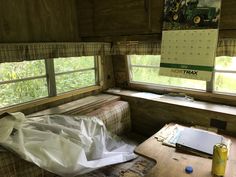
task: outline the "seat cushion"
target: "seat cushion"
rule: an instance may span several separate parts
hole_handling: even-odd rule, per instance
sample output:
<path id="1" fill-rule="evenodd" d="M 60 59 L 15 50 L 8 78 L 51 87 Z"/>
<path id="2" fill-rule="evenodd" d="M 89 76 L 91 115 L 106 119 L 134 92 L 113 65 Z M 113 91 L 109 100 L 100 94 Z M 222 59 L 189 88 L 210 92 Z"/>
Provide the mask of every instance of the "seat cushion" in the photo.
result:
<path id="1" fill-rule="evenodd" d="M 124 134 L 130 131 L 131 129 L 131 125 L 130 110 L 128 102 L 122 101 L 117 101 L 104 106 L 103 106 L 100 108 L 87 114 L 89 116 L 95 116 L 101 120 L 103 121 L 106 126 L 107 130 L 115 134 L 119 135 Z"/>

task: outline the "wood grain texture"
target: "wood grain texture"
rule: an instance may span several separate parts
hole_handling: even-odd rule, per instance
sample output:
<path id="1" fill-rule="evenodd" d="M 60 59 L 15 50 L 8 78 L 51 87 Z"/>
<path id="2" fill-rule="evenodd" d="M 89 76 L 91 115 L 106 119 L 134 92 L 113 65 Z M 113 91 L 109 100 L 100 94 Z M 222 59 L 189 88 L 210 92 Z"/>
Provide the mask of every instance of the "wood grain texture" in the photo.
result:
<path id="1" fill-rule="evenodd" d="M 110 56 L 104 56 L 102 57 L 103 75 L 103 90 L 107 90 L 106 89 L 115 87 L 115 82 L 114 77 L 113 66 L 112 57 Z"/>
<path id="2" fill-rule="evenodd" d="M 16 0 L 7 1 L 3 0 L 0 0 L 0 43 L 27 42 L 56 42 L 75 41 L 79 41 L 79 36 L 77 15 L 75 3 L 75 0 L 24 0 L 20 1 Z"/>
<path id="3" fill-rule="evenodd" d="M 87 1 L 79 0 L 78 7 L 80 26 L 81 37 L 88 36 L 111 36 L 131 34 L 137 34 L 160 33 L 160 29 L 162 16 L 162 11 L 158 10 L 163 7 L 163 1 L 145 0 L 121 0 L 117 1 L 113 0 L 102 0 L 98 1 L 94 0 Z"/>
<path id="4" fill-rule="evenodd" d="M 209 159 L 197 156 L 176 152 L 174 148 L 164 146 L 159 142 L 152 136 L 136 148 L 135 151 L 138 154 L 147 157 L 156 161 L 157 162 L 155 167 L 151 169 L 150 173 L 146 175 L 149 177 L 190 177 L 188 176 L 195 177 L 214 177 L 211 173 L 211 167 L 212 163 L 211 159 Z M 233 167 L 236 165 L 236 159 L 235 155 L 236 151 L 236 138 L 232 137 L 226 137 L 231 139 L 232 143 L 229 158 L 226 169 L 225 177 L 232 177 L 236 176 L 236 168 Z M 184 170 L 186 166 L 193 166 L 193 173 L 189 174 L 185 173 Z"/>
<path id="5" fill-rule="evenodd" d="M 149 34 L 142 34 L 138 35 L 134 34 L 123 35 L 105 36 L 88 36 L 83 37 L 82 35 L 81 39 L 82 41 L 91 42 L 95 41 L 100 42 L 111 42 L 128 41 L 160 41 L 162 36 L 161 33 L 151 33 Z"/>
<path id="6" fill-rule="evenodd" d="M 151 32 L 147 34 L 137 34 L 133 33 L 121 35 L 122 34 L 112 35 L 103 35 L 99 36 L 94 34 L 90 36 L 83 36 L 82 34 L 81 41 L 90 42 L 95 42 L 93 41 L 102 42 L 110 42 L 129 41 L 160 41 L 162 38 L 162 34 L 161 32 L 157 33 L 153 33 Z M 232 29 L 229 30 L 225 29 L 219 31 L 219 37 L 222 38 L 236 38 L 236 30 Z M 91 32 L 90 34 L 92 34 Z"/>
<path id="7" fill-rule="evenodd" d="M 82 37 L 84 41 L 107 41 L 130 40 L 151 40 L 157 36 L 159 37 L 162 31 L 163 9 L 164 0 L 102 0 L 98 1 L 94 0 L 37 0 L 24 0 L 20 1 L 14 0 L 8 1 L 0 0 L 0 43 L 27 42 L 71 42 L 80 41 L 80 37 Z M 236 5 L 236 1 L 232 0 L 224 0 L 222 3 L 222 13 L 220 27 L 220 36 L 235 37 L 236 25 L 236 13 L 235 9 Z"/>
<path id="8" fill-rule="evenodd" d="M 113 68 L 115 80 L 115 83 L 116 87 L 127 88 L 128 84 L 128 76 L 129 78 L 128 73 L 127 62 L 125 61 L 127 61 L 125 56 L 119 56 L 117 55 L 112 57 L 113 64 Z"/>
<path id="9" fill-rule="evenodd" d="M 141 134 L 146 135 L 151 135 L 158 131 L 162 126 L 168 123 L 174 122 L 182 124 L 191 125 L 197 125 L 209 127 L 211 119 L 216 119 L 228 122 L 227 123 L 226 131 L 232 134 L 236 134 L 236 107 L 230 106 L 219 105 L 205 102 L 196 101 L 192 102 L 184 100 L 178 99 L 165 98 L 153 99 L 144 99 L 133 95 L 140 92 L 130 91 L 122 91 L 116 94 L 121 96 L 122 100 L 128 101 L 130 103 L 131 111 L 132 126 L 134 131 Z"/>
<path id="10" fill-rule="evenodd" d="M 236 19 L 236 9 L 235 11 L 236 5 L 236 1 L 234 0 L 222 0 L 221 16 L 220 25 L 220 29 L 223 30 L 227 30 L 231 29 L 236 30 L 236 22 L 235 17 Z"/>
<path id="11" fill-rule="evenodd" d="M 229 30 L 220 30 L 219 35 L 220 38 L 236 38 L 236 30 L 235 29 L 231 29 Z"/>
<path id="12" fill-rule="evenodd" d="M 162 32 L 163 10 L 164 0 L 121 0 L 117 1 L 113 0 L 103 0 L 99 1 L 93 0 L 87 1 L 79 0 L 78 7 L 79 19 L 81 32 L 81 36 L 84 41 L 119 41 L 130 39 L 131 40 L 139 40 L 141 35 L 143 40 L 150 40 L 149 35 L 153 36 L 153 38 Z M 220 25 L 220 36 L 229 37 L 235 37 L 236 25 L 236 21 L 234 20 L 236 17 L 236 1 L 232 0 L 223 0 L 222 3 L 222 9 Z M 227 31 L 231 29 L 231 32 Z"/>
<path id="13" fill-rule="evenodd" d="M 236 106 L 236 96 L 230 95 L 226 95 L 214 93 L 202 92 L 191 90 L 185 90 L 176 88 L 172 88 L 164 87 L 165 88 L 158 87 L 158 89 L 156 85 L 149 84 L 149 85 L 134 83 L 130 83 L 129 85 L 129 89 L 134 90 L 141 91 L 145 91 L 153 93 L 161 94 L 176 93 L 184 93 L 189 96 L 194 98 L 195 100 L 208 102 L 220 104 L 226 104 L 232 106 Z"/>
<path id="14" fill-rule="evenodd" d="M 35 113 L 34 113 L 29 116 L 37 116 L 46 115 L 57 114 L 76 115 L 83 115 L 95 110 L 99 108 L 104 105 L 120 100 L 120 97 L 106 94 L 101 94 L 94 96 L 90 96 L 74 101 L 64 104 L 57 106 Z"/>
<path id="15" fill-rule="evenodd" d="M 95 17 L 94 10 L 95 6 L 94 5 L 94 1 L 96 0 L 85 0 L 87 1 L 81 0 L 77 0 L 76 2 L 76 6 L 78 18 L 79 27 L 80 35 L 83 36 L 83 35 L 87 36 L 92 34 L 95 35 L 95 32 L 94 27 L 95 29 L 94 20 L 94 15 Z"/>

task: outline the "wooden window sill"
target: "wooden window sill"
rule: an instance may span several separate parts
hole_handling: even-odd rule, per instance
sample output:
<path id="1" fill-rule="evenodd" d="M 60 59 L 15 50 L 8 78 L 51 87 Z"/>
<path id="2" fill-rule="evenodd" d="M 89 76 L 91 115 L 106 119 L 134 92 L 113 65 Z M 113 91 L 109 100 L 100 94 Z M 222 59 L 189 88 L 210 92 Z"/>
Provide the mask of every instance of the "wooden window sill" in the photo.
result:
<path id="1" fill-rule="evenodd" d="M 35 100 L 28 102 L 7 107 L 3 108 L 0 108 L 0 114 L 4 113 L 5 112 L 16 112 L 21 111 L 27 113 L 32 113 L 40 110 L 45 109 L 49 107 L 57 105 L 59 103 L 63 103 L 74 100 L 80 95 L 88 93 L 95 91 L 100 91 L 102 87 L 100 86 L 92 86 L 90 87 L 82 88 L 80 89 L 64 93 L 58 95 L 53 97 L 48 97 L 40 99 Z M 67 100 L 69 101 L 66 101 Z"/>
<path id="2" fill-rule="evenodd" d="M 137 98 L 144 99 L 152 101 L 158 102 L 175 105 L 179 106 L 192 108 L 197 109 L 210 111 L 218 113 L 226 114 L 236 116 L 236 107 L 232 106 L 222 105 L 223 104 L 210 103 L 202 101 L 190 100 L 186 99 L 183 97 L 178 97 L 162 95 L 154 94 L 145 96 L 140 96 L 140 93 L 146 93 L 148 92 L 143 92 L 127 90 L 111 89 L 110 89 L 105 92 L 108 93 L 113 94 L 121 96 L 135 97 Z"/>
<path id="3" fill-rule="evenodd" d="M 174 93 L 184 93 L 189 96 L 194 98 L 196 100 L 213 103 L 227 105 L 232 106 L 236 106 L 236 95 L 226 95 L 214 93 L 211 93 L 200 90 L 184 89 L 173 88 L 163 87 L 157 87 L 157 86 L 152 84 L 148 84 L 130 83 L 129 86 L 130 89 L 132 89 L 140 91 L 145 91 L 159 94 Z"/>

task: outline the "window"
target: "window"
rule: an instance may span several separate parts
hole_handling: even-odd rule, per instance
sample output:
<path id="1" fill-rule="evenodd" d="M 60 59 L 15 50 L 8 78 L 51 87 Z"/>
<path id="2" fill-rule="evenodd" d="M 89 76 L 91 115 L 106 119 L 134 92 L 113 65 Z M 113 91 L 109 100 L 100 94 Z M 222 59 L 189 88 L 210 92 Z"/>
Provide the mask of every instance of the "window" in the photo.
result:
<path id="1" fill-rule="evenodd" d="M 45 64 L 43 60 L 40 60 L 36 61 L 30 61 L 10 63 L 4 63 L 0 64 L 0 107 L 9 106 L 9 105 L 21 103 L 48 96 L 47 85 L 46 77 Z"/>
<path id="2" fill-rule="evenodd" d="M 224 56 L 220 57 L 216 57 L 215 64 L 214 81 L 213 86 L 214 84 L 214 92 L 222 93 L 235 94 L 236 94 L 236 57 L 231 57 Z"/>
<path id="3" fill-rule="evenodd" d="M 0 63 L 0 108 L 16 104 L 22 103 L 49 96 L 54 96 L 58 93 L 66 92 L 85 87 L 96 85 L 98 82 L 98 63 L 99 57 L 90 56 L 88 57 L 79 57 L 61 58 L 45 60 L 29 61 L 9 63 Z"/>
<path id="4" fill-rule="evenodd" d="M 54 62 L 55 69 L 56 81 L 57 92 L 60 93 L 65 92 L 84 87 L 91 86 L 96 84 L 95 75 L 95 67 L 96 63 L 94 59 L 94 57 L 73 57 L 71 58 L 63 58 L 55 59 Z"/>
<path id="5" fill-rule="evenodd" d="M 160 55 L 130 55 L 129 57 L 128 55 L 131 73 L 130 74 L 131 82 L 138 83 L 136 82 L 155 84 L 163 86 L 174 87 L 186 88 L 193 89 L 206 90 L 206 82 L 204 81 L 194 80 L 188 79 L 178 78 L 163 76 L 158 75 L 160 67 Z"/>
<path id="6" fill-rule="evenodd" d="M 130 83 L 156 84 L 160 86 L 180 88 L 187 89 L 202 90 L 206 90 L 212 92 L 223 94 L 236 94 L 236 57 L 230 57 L 224 56 L 220 57 L 216 57 L 215 62 L 215 66 L 214 75 L 212 81 L 208 82 L 196 80 L 178 78 L 163 76 L 158 75 L 160 67 L 160 55 L 128 55 L 128 60 L 130 71 Z"/>

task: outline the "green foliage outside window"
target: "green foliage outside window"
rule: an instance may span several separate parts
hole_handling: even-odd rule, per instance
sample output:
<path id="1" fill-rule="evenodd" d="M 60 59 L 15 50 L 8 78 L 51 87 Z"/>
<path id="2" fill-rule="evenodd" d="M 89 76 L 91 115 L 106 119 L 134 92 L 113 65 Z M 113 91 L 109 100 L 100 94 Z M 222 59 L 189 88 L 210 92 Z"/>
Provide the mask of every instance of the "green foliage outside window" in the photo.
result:
<path id="1" fill-rule="evenodd" d="M 132 55 L 130 56 L 131 58 L 131 64 L 134 65 L 152 66 L 154 66 L 159 67 L 160 65 L 160 55 Z"/>
<path id="2" fill-rule="evenodd" d="M 206 88 L 206 82 L 197 80 L 186 79 L 180 78 L 170 77 L 164 76 L 160 76 L 159 73 L 160 59 L 160 55 L 146 55 L 140 56 L 136 55 L 132 55 L 131 57 L 130 55 L 130 60 L 132 69 L 132 81 L 137 82 L 149 83 L 156 84 L 164 86 L 180 87 L 185 88 L 196 89 L 205 90 Z M 145 67 L 140 67 L 141 64 L 143 66 L 156 66 L 155 68 Z M 134 66 L 138 64 L 140 66 Z"/>
<path id="3" fill-rule="evenodd" d="M 95 73 L 94 69 L 90 70 L 82 71 L 71 73 L 67 73 L 60 75 L 56 75 L 56 81 L 57 93 L 60 93 L 69 91 L 88 86 L 95 85 Z M 84 69 L 88 69 L 95 68 L 94 56 L 89 56 L 87 57 L 81 57 L 61 58 L 55 59 L 54 62 L 55 73 L 67 72 L 72 71 Z"/>
<path id="4" fill-rule="evenodd" d="M 214 77 L 214 91 L 217 92 L 227 93 L 231 94 L 236 94 L 236 57 L 230 57 L 224 56 L 222 57 L 217 57 L 215 61 L 215 69 L 216 69 Z"/>
<path id="5" fill-rule="evenodd" d="M 9 63 L 0 63 L 0 108 L 12 105 L 26 102 L 41 98 L 48 96 L 48 87 L 46 77 L 45 60 L 38 60 L 36 61 L 29 61 Z M 89 57 L 80 57 L 62 58 L 54 59 L 54 68 L 56 75 L 56 85 L 57 93 L 65 92 L 93 85 L 96 83 L 95 78 L 95 61 L 93 56 Z M 63 73 L 61 72 L 69 72 L 83 69 L 89 69 L 85 71 L 81 71 L 70 73 Z M 26 78 L 30 78 L 32 79 L 27 80 L 23 80 Z M 31 78 L 32 77 L 37 77 L 40 76 L 40 78 Z M 57 73 L 63 74 L 57 75 Z"/>
<path id="6" fill-rule="evenodd" d="M 46 71 L 45 72 L 45 67 L 44 60 L 38 60 L 36 61 L 26 61 L 22 62 L 6 63 L 0 63 L 0 82 L 3 81 L 11 80 L 20 79 L 28 77 L 32 77 L 36 76 L 45 75 Z"/>
<path id="7" fill-rule="evenodd" d="M 21 103 L 48 96 L 47 85 L 46 78 L 40 78 L 38 79 L 21 81 L 13 83 L 0 84 L 0 107 L 3 107 L 15 104 Z M 0 82 L 3 81 L 8 81 L 21 79 L 25 78 L 45 75 L 45 65 L 43 60 L 37 60 L 39 61 L 34 61 L 30 62 L 26 61 L 25 62 L 5 63 L 0 64 Z"/>
<path id="8" fill-rule="evenodd" d="M 130 55 L 131 75 L 131 82 L 138 82 L 156 84 L 161 86 L 182 88 L 193 89 L 206 90 L 206 82 L 204 81 L 195 80 L 179 78 L 163 76 L 159 76 L 160 56 L 158 55 Z M 213 92 L 221 92 L 224 94 L 236 94 L 236 57 L 229 57 L 223 56 L 225 57 L 216 57 L 215 64 L 215 71 L 213 83 Z"/>
<path id="9" fill-rule="evenodd" d="M 236 73 L 215 73 L 214 85 L 214 89 L 216 92 L 229 93 L 234 93 L 235 95 L 236 91 Z"/>
<path id="10" fill-rule="evenodd" d="M 54 59 L 54 63 L 55 73 L 59 73 L 62 72 L 78 70 L 81 69 L 92 68 L 96 67 L 94 65 L 94 57 L 92 56 L 88 56 L 84 57 L 76 57 L 64 58 L 60 58 Z"/>
<path id="11" fill-rule="evenodd" d="M 60 75 L 56 76 L 56 80 L 57 92 L 59 93 L 66 92 L 77 89 L 82 88 L 88 86 L 95 85 L 95 74 L 94 70 L 90 70 L 90 71 L 79 72 L 67 74 Z"/>
<path id="12" fill-rule="evenodd" d="M 45 75 L 46 73 L 44 60 L 38 60 L 36 61 L 30 61 L 10 63 L 4 63 L 0 64 L 0 107 L 2 107 L 25 102 L 48 96 L 48 88 Z M 56 77 L 56 87 L 58 93 L 61 93 L 88 86 L 95 85 L 95 70 L 91 68 L 95 68 L 94 57 L 75 57 L 71 58 L 65 58 L 55 59 L 54 61 Z M 160 56 L 142 55 L 134 55 L 130 56 L 132 79 L 133 82 L 151 83 L 166 86 L 171 86 L 184 88 L 206 90 L 206 82 L 195 80 L 161 76 L 158 75 L 160 60 Z M 232 94 L 236 94 L 236 57 L 217 57 L 215 63 L 215 71 L 213 83 L 213 91 Z M 82 69 L 89 69 L 89 70 L 70 73 L 59 74 L 59 73 L 78 70 Z M 37 78 L 29 80 L 18 80 L 31 77 L 36 77 L 38 76 L 42 76 L 42 78 Z M 6 83 L 7 81 L 11 81 L 14 80 L 14 83 Z"/>

